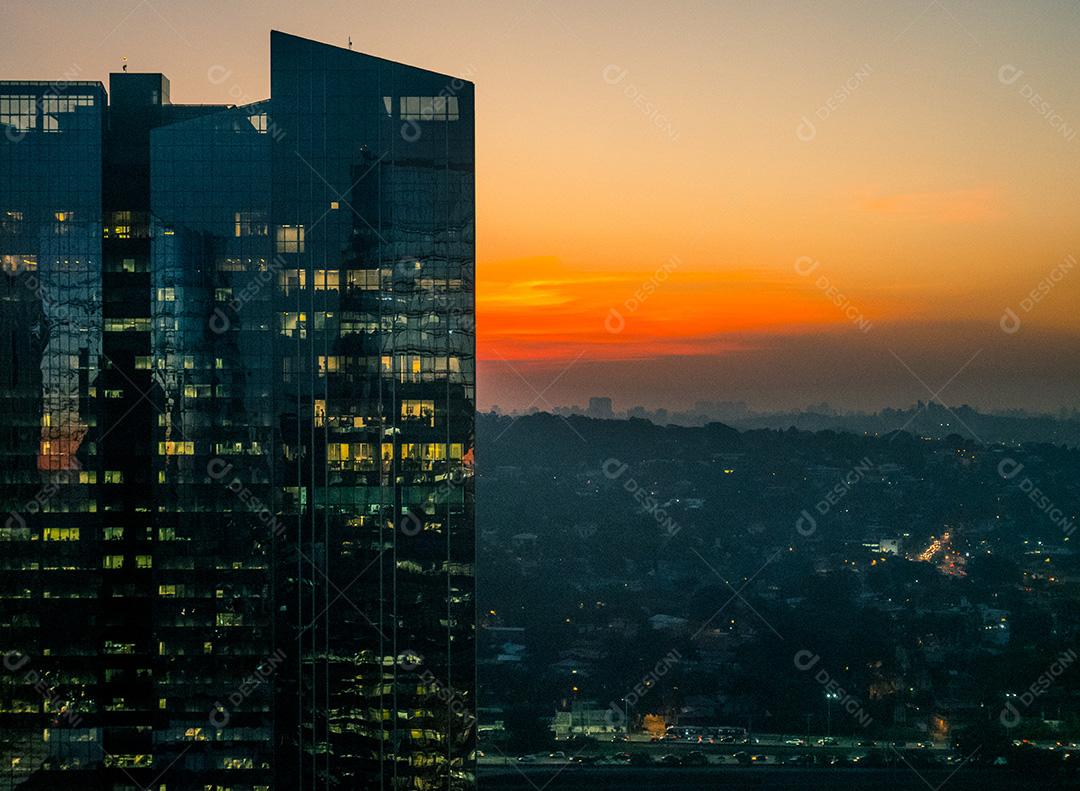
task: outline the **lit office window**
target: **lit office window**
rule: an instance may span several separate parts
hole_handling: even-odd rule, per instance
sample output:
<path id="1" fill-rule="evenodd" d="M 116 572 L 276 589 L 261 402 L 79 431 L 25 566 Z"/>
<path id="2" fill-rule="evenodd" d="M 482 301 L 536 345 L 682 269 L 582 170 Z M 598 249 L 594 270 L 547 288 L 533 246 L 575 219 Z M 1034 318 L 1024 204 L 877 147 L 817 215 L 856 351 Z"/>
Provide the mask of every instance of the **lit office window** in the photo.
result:
<path id="1" fill-rule="evenodd" d="M 278 253 L 303 253 L 305 250 L 305 230 L 304 226 L 298 226 L 284 225 L 277 227 L 276 236 L 276 248 Z"/>
<path id="2" fill-rule="evenodd" d="M 460 119 L 458 96 L 404 96 L 399 98 L 399 111 L 401 120 L 431 121 L 435 120 L 456 121 Z"/>

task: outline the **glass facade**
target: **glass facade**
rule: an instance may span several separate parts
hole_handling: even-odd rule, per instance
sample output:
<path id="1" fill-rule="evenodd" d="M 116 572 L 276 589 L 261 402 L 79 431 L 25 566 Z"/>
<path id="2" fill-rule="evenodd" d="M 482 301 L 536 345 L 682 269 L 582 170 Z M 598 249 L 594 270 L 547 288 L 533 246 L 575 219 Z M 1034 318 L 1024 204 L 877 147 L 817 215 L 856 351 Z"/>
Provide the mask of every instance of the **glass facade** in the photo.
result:
<path id="1" fill-rule="evenodd" d="M 0 373 L 7 408 L 0 415 L 1 495 L 9 517 L 0 558 L 1 741 L 13 786 L 52 778 L 63 787 L 78 787 L 183 789 L 470 788 L 475 786 L 474 540 L 472 467 L 475 398 L 473 85 L 462 80 L 273 32 L 270 100 L 239 108 L 170 105 L 168 81 L 160 75 L 113 74 L 110 105 L 99 84 L 0 83 L 0 241 L 3 260 Z"/>
<path id="2" fill-rule="evenodd" d="M 158 591 L 154 641 L 169 666 L 158 689 L 169 723 L 154 733 L 155 760 L 173 761 L 192 777 L 192 787 L 213 781 L 220 787 L 274 787 L 272 695 L 270 681 L 282 658 L 274 644 L 272 582 L 274 549 L 272 393 L 271 245 L 267 232 L 270 182 L 268 138 L 251 124 L 255 109 L 229 109 L 153 130 L 150 144 L 152 249 L 150 271 L 152 353 L 150 364 L 161 406 L 153 432 L 158 551 L 154 573 Z M 225 318 L 228 303 L 243 293 L 251 295 L 241 314 Z"/>
<path id="3" fill-rule="evenodd" d="M 98 658 L 105 649 L 98 595 L 109 572 L 102 566 L 100 493 L 105 484 L 103 460 L 98 451 L 102 434 L 100 387 L 103 361 L 102 245 L 102 172 L 106 97 L 99 83 L 0 83 L 0 376 L 0 638 L 3 666 L 0 676 L 0 782 L 14 788 L 40 767 L 78 768 L 102 762 L 101 733 L 94 716 L 99 704 Z"/>

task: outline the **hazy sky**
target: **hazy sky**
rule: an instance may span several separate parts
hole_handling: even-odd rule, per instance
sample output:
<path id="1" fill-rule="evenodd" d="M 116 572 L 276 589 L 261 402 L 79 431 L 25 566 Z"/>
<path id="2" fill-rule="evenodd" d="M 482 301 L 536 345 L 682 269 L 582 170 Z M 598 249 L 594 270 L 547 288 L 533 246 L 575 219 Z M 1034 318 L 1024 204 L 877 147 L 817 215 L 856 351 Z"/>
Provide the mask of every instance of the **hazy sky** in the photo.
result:
<path id="1" fill-rule="evenodd" d="M 759 407 L 794 406 L 825 399 L 840 406 L 904 405 L 937 392 L 947 403 L 1048 408 L 1080 405 L 1080 80 L 1080 5 L 1072 0 L 1012 3 L 965 0 L 846 2 L 407 2 L 136 0 L 3 0 L 0 76 L 45 79 L 69 75 L 104 81 L 126 55 L 132 71 L 163 71 L 171 78 L 173 102 L 245 102 L 268 95 L 268 30 L 274 28 L 354 49 L 470 78 L 477 84 L 478 278 L 481 406 L 582 402 L 594 394 L 612 395 L 618 405 L 680 406 L 702 398 L 742 398 Z"/>

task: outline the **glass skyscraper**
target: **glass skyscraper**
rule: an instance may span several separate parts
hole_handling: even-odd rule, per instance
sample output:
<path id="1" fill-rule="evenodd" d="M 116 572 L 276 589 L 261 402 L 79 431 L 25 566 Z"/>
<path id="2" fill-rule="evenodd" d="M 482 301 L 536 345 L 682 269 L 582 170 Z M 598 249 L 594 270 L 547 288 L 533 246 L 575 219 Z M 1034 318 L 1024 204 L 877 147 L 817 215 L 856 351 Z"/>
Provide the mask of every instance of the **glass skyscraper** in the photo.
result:
<path id="1" fill-rule="evenodd" d="M 271 97 L 240 107 L 171 104 L 169 81 L 159 74 L 112 74 L 109 89 L 92 82 L 0 82 L 0 506 L 0 788 L 205 789 L 463 789 L 475 786 L 473 427 L 475 405 L 474 272 L 475 238 L 473 86 L 467 81 L 274 32 L 271 36 Z"/>

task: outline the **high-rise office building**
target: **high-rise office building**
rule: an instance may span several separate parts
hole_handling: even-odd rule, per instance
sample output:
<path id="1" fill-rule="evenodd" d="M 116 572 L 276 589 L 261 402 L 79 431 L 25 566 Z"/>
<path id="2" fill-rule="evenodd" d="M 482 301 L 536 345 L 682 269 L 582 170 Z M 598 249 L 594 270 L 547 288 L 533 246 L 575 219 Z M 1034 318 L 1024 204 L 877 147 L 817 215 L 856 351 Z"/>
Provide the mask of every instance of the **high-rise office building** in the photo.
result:
<path id="1" fill-rule="evenodd" d="M 473 85 L 467 81 L 274 32 L 271 36 L 271 97 L 245 106 L 174 105 L 163 74 L 117 73 L 109 82 L 0 82 L 0 514 L 0 787 L 205 789 L 468 788 L 474 784 L 475 740 L 473 429 L 475 402 Z"/>

